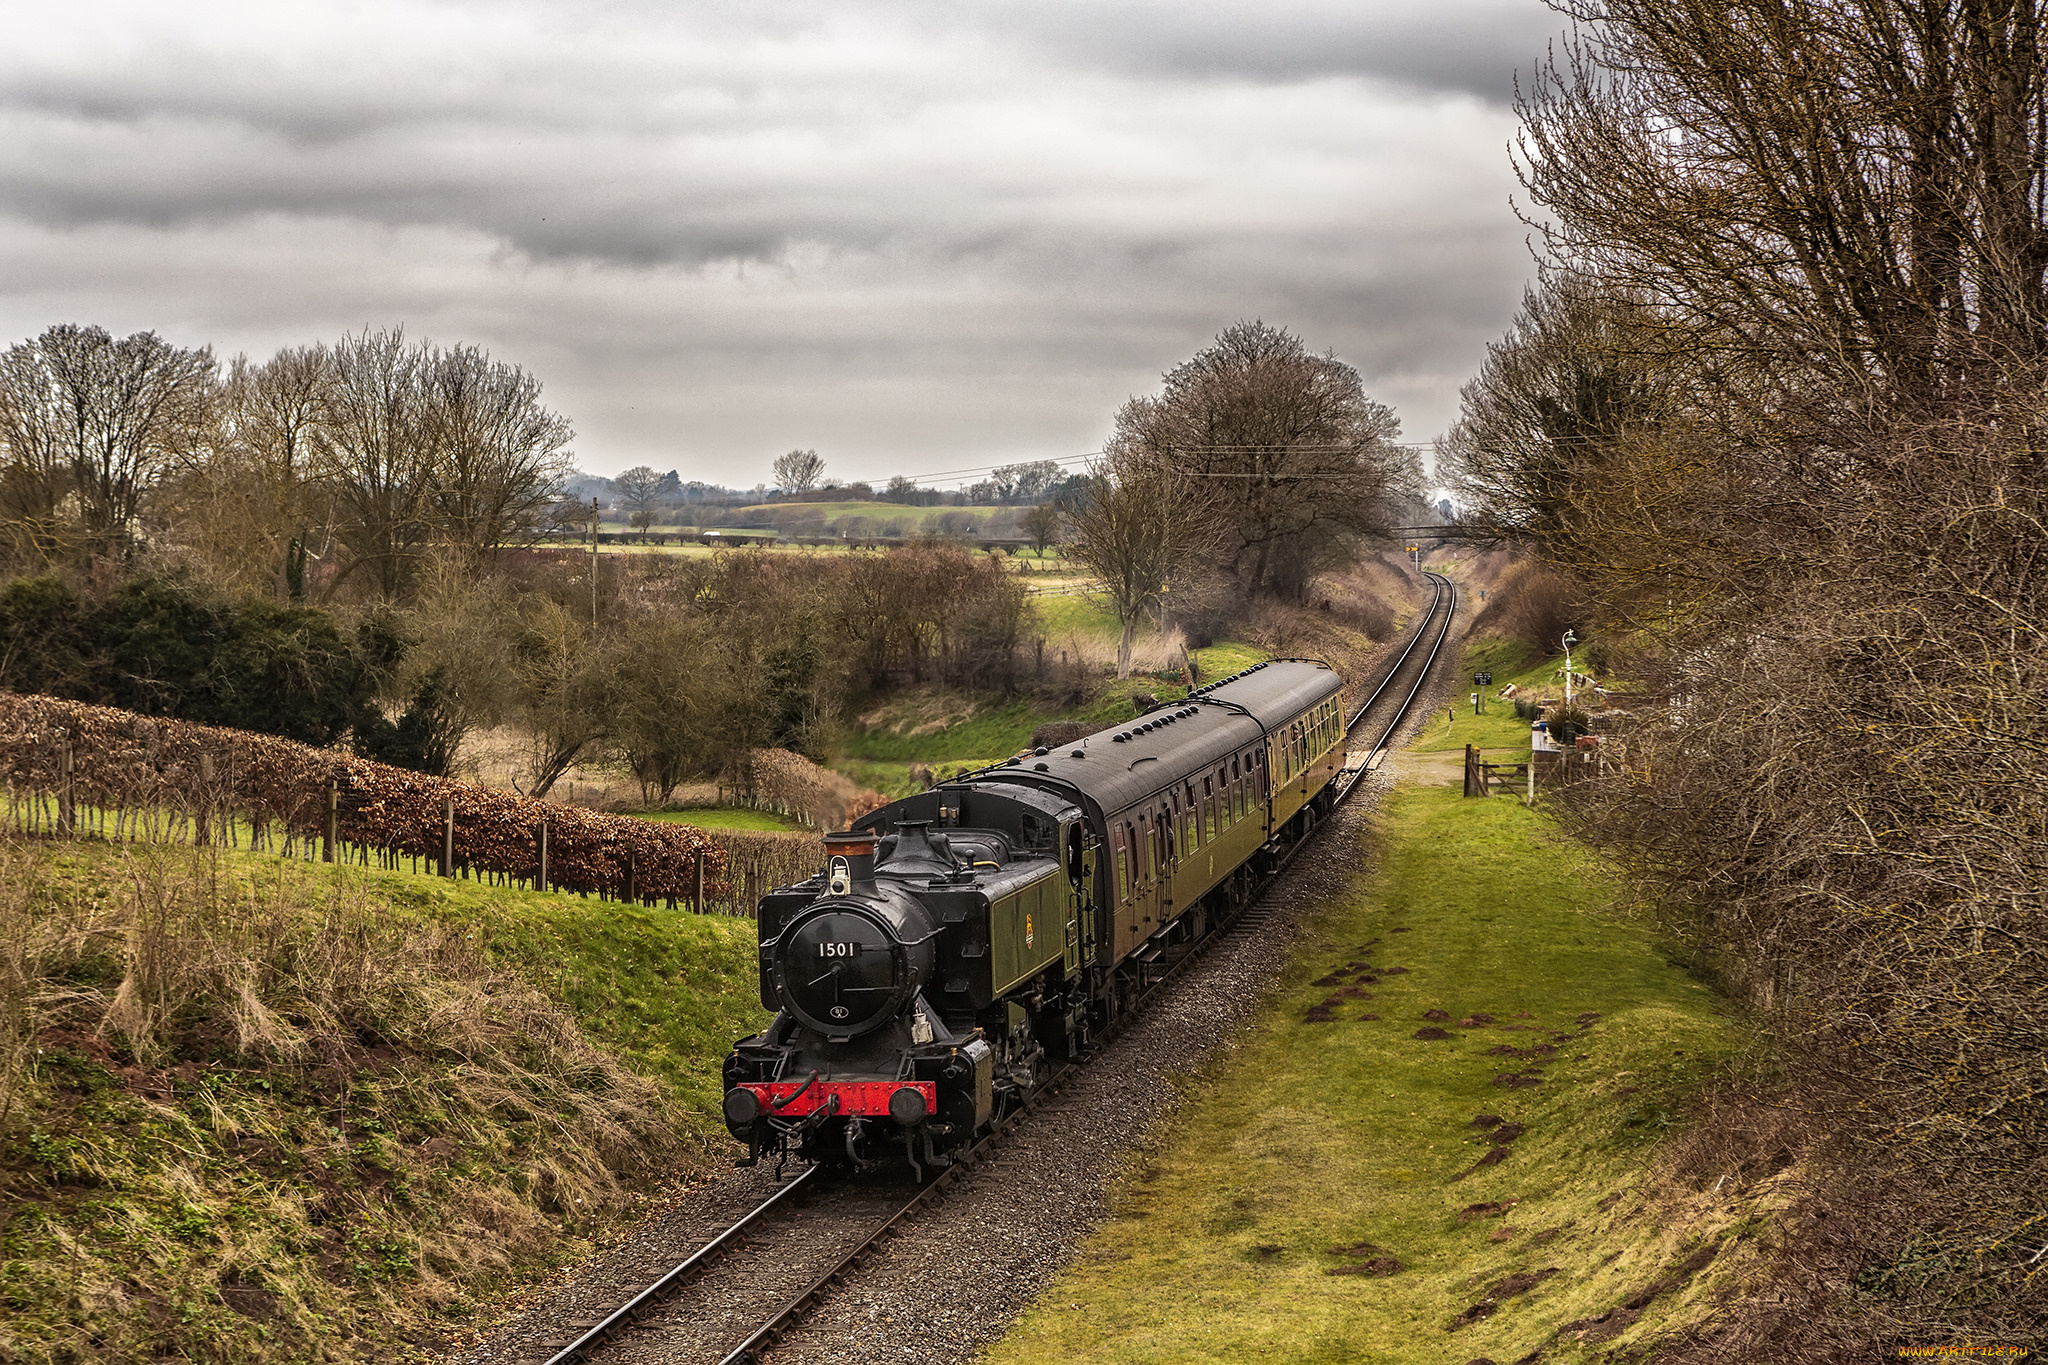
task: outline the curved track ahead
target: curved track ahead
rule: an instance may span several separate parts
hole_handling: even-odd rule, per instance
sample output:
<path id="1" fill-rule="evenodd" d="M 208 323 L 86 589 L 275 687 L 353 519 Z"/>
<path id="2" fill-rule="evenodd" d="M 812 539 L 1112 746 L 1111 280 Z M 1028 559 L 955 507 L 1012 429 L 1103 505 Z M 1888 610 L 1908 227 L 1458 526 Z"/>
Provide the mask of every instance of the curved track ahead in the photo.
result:
<path id="1" fill-rule="evenodd" d="M 1375 690 L 1353 712 L 1346 722 L 1347 735 L 1357 734 L 1377 711 L 1384 717 L 1366 748 L 1353 747 L 1338 778 L 1337 803 L 1344 800 L 1387 751 L 1430 677 L 1448 637 L 1457 609 L 1457 586 L 1447 577 L 1429 572 L 1433 593 L 1429 607 Z M 719 1365 L 743 1365 L 756 1360 L 808 1310 L 899 1231 L 917 1209 L 943 1199 L 946 1190 L 960 1175 L 975 1168 L 1040 1101 L 1057 1091 L 1074 1068 L 1071 1063 L 1050 1078 L 988 1136 L 929 1181 L 797 1295 L 787 1301 L 722 1359 Z M 650 1314 L 691 1279 L 740 1245 L 746 1233 L 799 1188 L 813 1183 L 823 1168 L 811 1166 L 780 1187 L 736 1222 L 552 1356 L 545 1365 L 564 1365 L 590 1359 L 592 1351 Z M 1248 916 L 1241 915 L 1219 923 L 1209 936 L 1162 974 L 1140 999 L 1139 1008 Z M 1287 848 L 1261 891 L 1313 841 L 1312 833 Z M 1389 713 L 1384 702 L 1398 702 Z"/>

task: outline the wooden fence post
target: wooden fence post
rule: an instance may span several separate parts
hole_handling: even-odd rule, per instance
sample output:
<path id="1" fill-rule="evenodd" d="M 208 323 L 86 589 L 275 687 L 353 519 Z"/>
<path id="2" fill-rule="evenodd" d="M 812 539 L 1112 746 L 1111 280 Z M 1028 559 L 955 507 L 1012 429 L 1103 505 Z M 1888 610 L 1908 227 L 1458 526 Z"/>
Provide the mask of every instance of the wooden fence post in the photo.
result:
<path id="1" fill-rule="evenodd" d="M 626 866 L 625 899 L 630 902 L 637 902 L 637 870 L 636 851 L 630 846 L 627 851 Z"/>
<path id="2" fill-rule="evenodd" d="M 59 759 L 60 773 L 57 833 L 60 837 L 69 837 L 74 833 L 76 816 L 74 787 L 75 753 L 71 740 L 67 737 L 60 750 Z"/>
<path id="3" fill-rule="evenodd" d="M 700 849 L 695 858 L 693 911 L 700 914 L 705 913 L 704 898 L 705 872 L 705 853 Z"/>
<path id="4" fill-rule="evenodd" d="M 215 777 L 215 768 L 213 756 L 210 752 L 202 752 L 199 756 L 199 768 L 200 788 L 195 821 L 195 843 L 202 846 L 210 842 L 209 814 Z"/>
<path id="5" fill-rule="evenodd" d="M 1464 779 L 1463 796 L 1468 798 L 1489 796 L 1487 776 L 1480 764 L 1479 749 L 1475 746 L 1468 743 L 1465 747 Z"/>
<path id="6" fill-rule="evenodd" d="M 322 853 L 322 862 L 336 862 L 338 839 L 338 781 L 330 779 L 327 785 L 327 802 Z"/>
<path id="7" fill-rule="evenodd" d="M 441 870 L 444 878 L 453 878 L 455 874 L 454 859 L 455 825 L 454 800 L 452 796 L 444 798 L 443 807 L 444 826 L 443 831 L 442 865 Z"/>
<path id="8" fill-rule="evenodd" d="M 549 829 L 548 822 L 544 820 L 539 825 L 539 874 L 536 889 L 543 891 L 548 890 L 549 858 Z"/>

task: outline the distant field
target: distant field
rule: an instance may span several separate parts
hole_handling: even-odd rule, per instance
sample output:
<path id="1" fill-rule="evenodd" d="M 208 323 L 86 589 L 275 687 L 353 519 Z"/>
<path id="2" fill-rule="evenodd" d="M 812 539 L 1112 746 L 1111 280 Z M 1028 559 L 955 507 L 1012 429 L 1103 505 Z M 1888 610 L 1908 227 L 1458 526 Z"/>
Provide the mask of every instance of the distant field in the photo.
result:
<path id="1" fill-rule="evenodd" d="M 724 807 L 691 807 L 682 809 L 635 812 L 636 818 L 659 822 L 687 824 L 698 828 L 784 832 L 803 828 L 794 821 L 773 813 L 751 809 Z"/>
<path id="2" fill-rule="evenodd" d="M 1031 604 L 1037 615 L 1042 629 L 1048 636 L 1057 637 L 1068 633 L 1114 642 L 1119 634 L 1119 627 L 1113 612 L 1086 593 L 1074 592 L 1058 595 L 1041 595 L 1033 597 Z M 1141 636 L 1150 634 L 1149 630 L 1141 630 Z"/>
<path id="3" fill-rule="evenodd" d="M 756 519 L 770 524 L 818 517 L 833 525 L 858 516 L 879 523 L 899 520 L 914 529 L 947 514 L 959 514 L 983 523 L 996 514 L 1019 514 L 1025 509 L 1019 507 L 984 505 L 916 507 L 880 501 L 836 502 L 778 502 L 747 506 L 722 514 L 727 519 L 742 517 Z"/>
<path id="4" fill-rule="evenodd" d="M 943 518 L 969 522 L 984 530 L 995 519 L 1012 524 L 1027 508 L 1016 506 L 977 505 L 916 507 L 877 501 L 853 502 L 787 502 L 758 504 L 737 508 L 703 510 L 702 521 L 681 525 L 655 525 L 648 528 L 648 535 L 674 535 L 706 529 L 767 529 L 822 525 L 829 534 L 848 529 L 867 534 L 919 534 Z M 605 534 L 628 534 L 637 530 L 624 520 L 606 520 L 599 525 Z"/>

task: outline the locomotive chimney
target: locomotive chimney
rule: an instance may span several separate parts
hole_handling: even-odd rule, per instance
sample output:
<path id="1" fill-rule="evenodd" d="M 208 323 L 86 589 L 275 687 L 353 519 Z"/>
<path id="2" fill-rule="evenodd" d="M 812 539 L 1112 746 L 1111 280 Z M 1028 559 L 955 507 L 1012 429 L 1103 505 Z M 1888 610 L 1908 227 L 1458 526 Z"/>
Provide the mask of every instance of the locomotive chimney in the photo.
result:
<path id="1" fill-rule="evenodd" d="M 828 868 L 835 874 L 842 859 L 851 888 L 874 890 L 875 853 L 879 838 L 874 833 L 863 831 L 846 831 L 825 834 L 825 847 Z"/>

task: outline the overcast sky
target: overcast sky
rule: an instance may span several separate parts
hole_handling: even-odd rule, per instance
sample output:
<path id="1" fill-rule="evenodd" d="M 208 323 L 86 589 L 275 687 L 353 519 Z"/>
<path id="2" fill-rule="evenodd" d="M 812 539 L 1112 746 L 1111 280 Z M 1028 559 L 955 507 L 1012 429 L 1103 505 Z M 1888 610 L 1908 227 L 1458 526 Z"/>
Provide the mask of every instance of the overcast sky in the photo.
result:
<path id="1" fill-rule="evenodd" d="M 1434 437 L 1455 414 L 1456 390 L 1509 319 L 1531 268 L 1507 156 L 1512 86 L 1560 24 L 1537 0 L 880 0 L 876 3 L 293 3 L 14 4 L 0 58 L 0 339 L 22 339 L 65 320 L 253 355 L 374 325 L 479 345 L 534 372 L 576 427 L 579 464 L 609 474 L 640 462 L 727 484 L 753 485 L 782 450 L 813 446 L 843 478 L 914 474 L 1081 453 L 1099 447 L 1117 405 L 1238 318 L 1262 317 L 1355 364 L 1415 441 Z"/>

